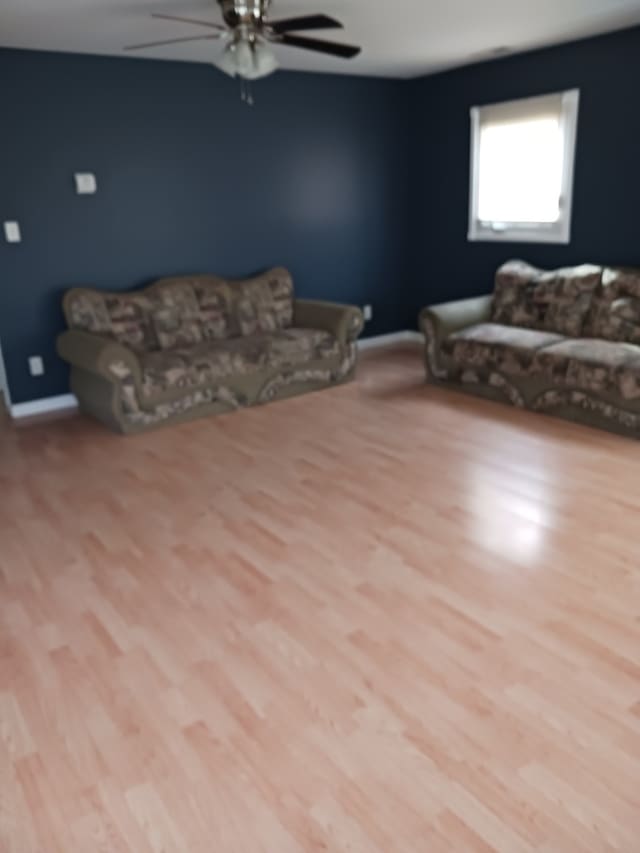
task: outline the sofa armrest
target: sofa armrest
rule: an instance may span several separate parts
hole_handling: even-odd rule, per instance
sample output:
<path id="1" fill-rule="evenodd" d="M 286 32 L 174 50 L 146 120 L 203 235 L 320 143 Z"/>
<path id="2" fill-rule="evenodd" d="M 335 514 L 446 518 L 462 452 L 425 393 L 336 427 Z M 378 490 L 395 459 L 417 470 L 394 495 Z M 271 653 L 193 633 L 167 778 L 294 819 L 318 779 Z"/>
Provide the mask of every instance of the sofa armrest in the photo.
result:
<path id="1" fill-rule="evenodd" d="M 427 335 L 435 334 L 438 340 L 442 340 L 452 333 L 476 324 L 486 322 L 490 319 L 490 309 L 492 296 L 490 294 L 478 297 L 438 304 L 424 308 L 420 314 L 420 328 Z"/>
<path id="2" fill-rule="evenodd" d="M 486 322 L 490 319 L 491 295 L 484 296 L 434 305 L 423 309 L 419 318 L 420 328 L 425 337 L 425 365 L 428 380 L 437 381 L 446 381 L 449 377 L 449 371 L 446 361 L 441 352 L 442 341 L 450 334 L 479 323 Z"/>
<path id="3" fill-rule="evenodd" d="M 140 367 L 138 358 L 134 351 L 113 340 L 99 335 L 77 330 L 67 330 L 57 338 L 57 351 L 61 357 L 72 365 L 91 373 L 99 375 L 112 382 L 117 383 L 121 371 L 113 370 L 114 365 L 125 365 L 138 382 L 140 375 Z"/>
<path id="4" fill-rule="evenodd" d="M 293 326 L 303 328 L 321 329 L 333 334 L 342 345 L 355 341 L 363 329 L 364 319 L 362 312 L 357 306 L 348 305 L 324 301 L 295 299 L 294 306 Z"/>

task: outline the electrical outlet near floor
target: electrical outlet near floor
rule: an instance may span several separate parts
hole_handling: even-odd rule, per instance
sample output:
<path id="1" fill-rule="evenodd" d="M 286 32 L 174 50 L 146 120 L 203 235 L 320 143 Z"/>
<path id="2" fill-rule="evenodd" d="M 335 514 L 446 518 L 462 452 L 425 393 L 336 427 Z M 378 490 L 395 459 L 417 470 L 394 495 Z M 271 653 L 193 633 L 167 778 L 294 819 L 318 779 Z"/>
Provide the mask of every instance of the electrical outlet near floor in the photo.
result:
<path id="1" fill-rule="evenodd" d="M 28 359 L 30 375 L 36 377 L 44 375 L 44 365 L 42 357 L 38 356 L 33 356 Z"/>
<path id="2" fill-rule="evenodd" d="M 363 314 L 365 322 L 372 320 L 373 314 L 373 310 L 372 305 L 368 304 L 363 306 Z"/>

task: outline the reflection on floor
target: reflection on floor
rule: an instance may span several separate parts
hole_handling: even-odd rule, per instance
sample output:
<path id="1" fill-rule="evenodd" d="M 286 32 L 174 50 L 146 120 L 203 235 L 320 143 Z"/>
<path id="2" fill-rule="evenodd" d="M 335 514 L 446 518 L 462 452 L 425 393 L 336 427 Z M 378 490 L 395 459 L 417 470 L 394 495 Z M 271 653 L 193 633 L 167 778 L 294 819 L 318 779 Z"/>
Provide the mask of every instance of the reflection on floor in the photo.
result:
<path id="1" fill-rule="evenodd" d="M 372 853 L 637 851 L 640 832 L 640 568 L 638 540 L 640 449 L 629 440 L 425 386 L 417 349 L 403 348 L 367 353 L 356 384 L 124 440 L 82 417 L 3 432 L 0 442 L 0 843 L 3 853 L 113 851 L 203 853 L 308 853 L 321 850 Z"/>

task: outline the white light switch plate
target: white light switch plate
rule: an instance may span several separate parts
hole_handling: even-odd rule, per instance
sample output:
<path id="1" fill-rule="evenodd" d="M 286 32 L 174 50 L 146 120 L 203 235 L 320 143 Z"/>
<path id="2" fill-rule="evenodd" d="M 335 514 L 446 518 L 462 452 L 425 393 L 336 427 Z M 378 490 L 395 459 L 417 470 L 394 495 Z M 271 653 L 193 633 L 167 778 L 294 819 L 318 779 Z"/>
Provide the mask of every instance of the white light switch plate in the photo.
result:
<path id="1" fill-rule="evenodd" d="M 28 359 L 30 374 L 35 377 L 44 375 L 44 368 L 43 359 L 39 356 L 33 356 Z"/>
<path id="2" fill-rule="evenodd" d="M 15 221 L 6 221 L 4 224 L 4 230 L 6 241 L 9 243 L 21 243 L 21 235 L 19 223 Z"/>
<path id="3" fill-rule="evenodd" d="M 76 190 L 77 194 L 95 194 L 97 190 L 97 184 L 95 175 L 91 173 L 77 173 L 74 175 Z"/>
<path id="4" fill-rule="evenodd" d="M 373 310 L 371 305 L 369 304 L 368 304 L 363 307 L 363 313 L 364 319 L 365 321 L 369 321 L 372 319 L 373 315 Z"/>

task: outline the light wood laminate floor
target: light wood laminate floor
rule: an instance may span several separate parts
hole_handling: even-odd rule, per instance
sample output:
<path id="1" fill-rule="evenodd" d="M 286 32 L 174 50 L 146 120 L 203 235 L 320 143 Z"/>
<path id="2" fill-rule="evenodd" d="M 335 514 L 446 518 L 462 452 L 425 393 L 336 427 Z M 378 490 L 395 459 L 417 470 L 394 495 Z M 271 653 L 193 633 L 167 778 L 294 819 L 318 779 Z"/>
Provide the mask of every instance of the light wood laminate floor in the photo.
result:
<path id="1" fill-rule="evenodd" d="M 595 853 L 640 851 L 640 443 L 424 386 L 419 355 L 412 348 L 374 352 L 364 357 L 356 384 L 132 438 L 120 438 L 81 417 L 0 432 L 0 850 L 4 853 L 171 853 L 468 853 Z"/>

